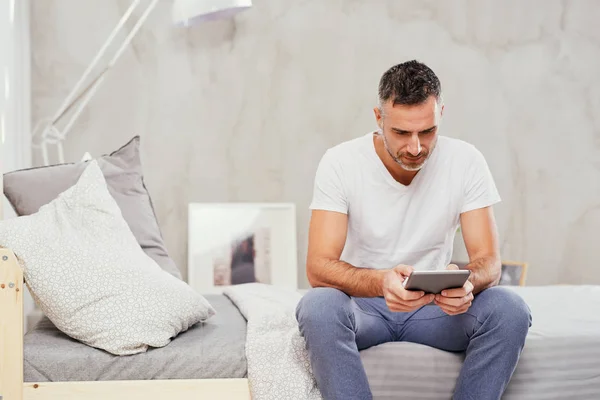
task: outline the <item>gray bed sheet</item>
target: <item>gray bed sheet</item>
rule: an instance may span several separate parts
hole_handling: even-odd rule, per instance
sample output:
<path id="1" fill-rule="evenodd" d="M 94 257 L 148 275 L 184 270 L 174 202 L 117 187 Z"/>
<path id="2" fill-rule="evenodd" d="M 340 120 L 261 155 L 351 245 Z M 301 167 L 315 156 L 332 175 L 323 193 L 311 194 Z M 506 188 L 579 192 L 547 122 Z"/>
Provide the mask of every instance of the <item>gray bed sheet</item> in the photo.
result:
<path id="1" fill-rule="evenodd" d="M 234 304 L 225 295 L 209 295 L 205 296 L 217 311 L 216 315 L 204 323 L 199 323 L 179 335 L 169 344 L 162 348 L 152 348 L 144 353 L 128 356 L 115 356 L 104 351 L 87 346 L 67 336 L 60 331 L 45 317 L 31 330 L 24 337 L 24 378 L 25 382 L 60 381 L 94 381 L 117 380 L 240 378 L 246 377 L 247 365 L 245 353 L 246 333 L 246 321 Z"/>

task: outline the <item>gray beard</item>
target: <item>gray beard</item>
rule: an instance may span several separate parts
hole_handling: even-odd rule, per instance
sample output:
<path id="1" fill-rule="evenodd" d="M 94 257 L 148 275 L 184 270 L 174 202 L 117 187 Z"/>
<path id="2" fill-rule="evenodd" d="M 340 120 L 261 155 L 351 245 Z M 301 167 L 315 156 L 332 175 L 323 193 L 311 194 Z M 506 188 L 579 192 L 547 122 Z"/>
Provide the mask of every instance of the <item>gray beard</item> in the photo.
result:
<path id="1" fill-rule="evenodd" d="M 393 154 L 390 149 L 387 140 L 385 136 L 382 132 L 378 133 L 383 137 L 384 145 L 385 148 L 388 153 L 393 160 L 401 167 L 405 170 L 408 171 L 413 172 L 418 171 L 424 167 L 429 159 L 431 155 L 431 153 L 429 154 L 422 164 L 415 166 L 410 166 L 403 163 L 401 159 Z"/>

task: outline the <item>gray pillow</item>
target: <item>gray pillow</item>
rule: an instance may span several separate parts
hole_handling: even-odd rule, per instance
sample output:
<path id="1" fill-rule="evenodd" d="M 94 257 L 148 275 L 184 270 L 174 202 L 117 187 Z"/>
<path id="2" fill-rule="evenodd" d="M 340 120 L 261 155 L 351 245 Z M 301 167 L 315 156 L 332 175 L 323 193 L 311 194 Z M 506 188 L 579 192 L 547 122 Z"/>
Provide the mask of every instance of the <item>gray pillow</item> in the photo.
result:
<path id="1" fill-rule="evenodd" d="M 105 178 L 110 193 L 118 205 L 125 220 L 144 252 L 149 256 L 165 271 L 180 279 L 181 275 L 173 260 L 169 257 L 158 225 L 151 199 L 144 183 L 139 150 L 140 137 L 136 136 L 121 148 L 110 154 L 99 157 L 97 161 Z M 35 214 L 42 206 L 52 201 L 76 183 L 90 161 L 82 162 L 39 167 L 15 171 L 4 174 L 4 193 L 18 216 Z"/>

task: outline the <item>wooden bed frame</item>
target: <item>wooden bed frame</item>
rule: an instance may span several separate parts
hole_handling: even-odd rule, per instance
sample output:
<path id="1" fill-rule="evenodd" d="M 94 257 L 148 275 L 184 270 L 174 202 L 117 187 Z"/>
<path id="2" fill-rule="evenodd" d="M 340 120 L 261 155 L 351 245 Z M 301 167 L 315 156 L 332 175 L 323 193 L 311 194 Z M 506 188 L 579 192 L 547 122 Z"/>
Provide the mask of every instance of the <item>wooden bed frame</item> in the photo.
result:
<path id="1" fill-rule="evenodd" d="M 24 284 L 22 271 L 14 253 L 8 249 L 0 248 L 0 400 L 53 400 L 76 399 L 96 400 L 117 399 L 139 400 L 160 399 L 172 399 L 249 400 L 251 397 L 247 379 L 204 379 L 117 381 L 37 382 L 23 382 L 23 298 Z"/>

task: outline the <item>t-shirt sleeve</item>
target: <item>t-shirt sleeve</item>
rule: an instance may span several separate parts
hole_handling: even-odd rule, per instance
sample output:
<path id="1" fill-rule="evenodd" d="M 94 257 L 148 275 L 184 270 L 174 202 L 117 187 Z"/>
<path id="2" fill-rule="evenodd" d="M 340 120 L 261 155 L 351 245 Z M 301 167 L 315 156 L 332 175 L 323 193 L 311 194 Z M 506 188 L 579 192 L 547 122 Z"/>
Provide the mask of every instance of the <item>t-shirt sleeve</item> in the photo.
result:
<path id="1" fill-rule="evenodd" d="M 482 153 L 475 148 L 474 156 L 465 173 L 464 188 L 464 199 L 460 213 L 462 213 L 481 208 L 488 207 L 501 201 L 500 197 L 492 175 L 487 163 Z"/>
<path id="2" fill-rule="evenodd" d="M 314 182 L 313 197 L 309 209 L 314 210 L 319 210 L 334 211 L 346 214 L 348 213 L 348 203 L 341 171 L 341 166 L 339 161 L 329 149 L 323 156 L 317 168 Z"/>

